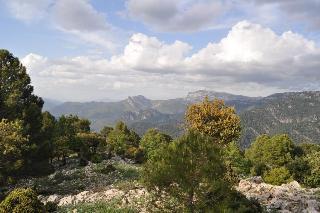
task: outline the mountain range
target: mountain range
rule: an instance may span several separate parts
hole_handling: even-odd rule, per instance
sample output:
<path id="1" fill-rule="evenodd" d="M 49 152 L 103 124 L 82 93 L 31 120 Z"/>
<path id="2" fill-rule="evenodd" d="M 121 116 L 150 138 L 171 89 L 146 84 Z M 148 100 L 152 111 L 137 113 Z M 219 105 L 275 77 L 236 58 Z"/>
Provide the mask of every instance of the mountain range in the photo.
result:
<path id="1" fill-rule="evenodd" d="M 242 121 L 243 133 L 240 142 L 242 148 L 248 147 L 253 140 L 260 134 L 270 134 L 285 133 L 290 135 L 296 143 L 309 142 L 320 143 L 320 92 L 314 91 L 282 93 L 275 94 L 265 97 L 250 97 L 214 91 L 198 90 L 200 91 L 190 92 L 186 97 L 166 100 L 151 100 L 141 95 L 130 97 L 124 100 L 115 102 L 72 102 L 56 103 L 48 109 L 54 116 L 60 116 L 63 114 L 75 114 L 81 117 L 89 119 L 92 123 L 92 128 L 97 131 L 107 125 L 111 126 L 120 120 L 125 121 L 129 126 L 141 135 L 149 128 L 157 128 L 166 133 L 175 137 L 183 133 L 183 119 L 186 108 L 190 104 L 202 101 L 206 96 L 211 100 L 216 98 L 224 100 L 227 105 L 234 106 Z"/>

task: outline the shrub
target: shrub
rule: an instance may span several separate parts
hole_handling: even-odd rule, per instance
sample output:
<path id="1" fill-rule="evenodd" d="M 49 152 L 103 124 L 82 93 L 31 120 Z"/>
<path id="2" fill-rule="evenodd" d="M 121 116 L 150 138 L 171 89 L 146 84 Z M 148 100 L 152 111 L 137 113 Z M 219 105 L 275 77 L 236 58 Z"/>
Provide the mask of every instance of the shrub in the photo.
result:
<path id="1" fill-rule="evenodd" d="M 94 163 L 101 163 L 103 160 L 103 156 L 100 154 L 94 154 L 91 158 L 91 162 Z"/>
<path id="2" fill-rule="evenodd" d="M 247 159 L 249 159 L 252 165 L 251 172 L 252 175 L 261 175 L 267 171 L 274 168 L 285 167 L 291 164 L 294 158 L 295 147 L 291 139 L 285 134 L 275 135 L 271 137 L 267 135 L 263 135 L 259 136 L 251 146 L 246 150 L 245 155 Z"/>
<path id="3" fill-rule="evenodd" d="M 56 212 L 58 207 L 57 203 L 51 202 L 47 202 L 44 207 L 45 207 L 46 212 Z"/>
<path id="4" fill-rule="evenodd" d="M 249 160 L 244 157 L 244 153 L 243 153 L 235 142 L 232 142 L 227 145 L 225 149 L 223 149 L 223 156 L 224 162 L 227 168 L 227 174 L 233 175 L 237 176 L 235 178 L 237 179 L 241 177 L 241 176 L 245 176 L 249 174 L 250 170 L 250 164 Z M 234 178 L 232 177 L 228 177 L 228 179 L 232 180 Z"/>
<path id="5" fill-rule="evenodd" d="M 237 191 L 233 190 L 232 190 L 228 192 L 230 193 L 226 193 L 227 196 L 220 198 L 220 200 L 216 203 L 218 203 L 215 208 L 217 213 L 218 212 L 228 212 L 247 213 L 256 213 L 263 212 L 263 208 L 262 207 L 257 200 L 252 199 L 248 199 L 242 194 Z"/>
<path id="6" fill-rule="evenodd" d="M 0 204 L 0 213 L 18 213 L 22 212 L 27 213 L 37 213 L 44 212 L 44 208 L 42 203 L 38 200 L 37 195 L 32 189 L 28 188 L 24 189 L 25 188 L 17 188 L 10 193 Z"/>
<path id="7" fill-rule="evenodd" d="M 305 184 L 308 186 L 313 187 L 319 187 L 320 185 L 320 151 L 312 153 L 306 157 L 308 164 L 310 168 L 310 174 L 306 176 L 305 180 Z"/>
<path id="8" fill-rule="evenodd" d="M 279 185 L 293 181 L 293 179 L 288 169 L 284 167 L 278 167 L 280 168 L 275 168 L 265 172 L 263 176 L 264 181 L 271 184 L 275 185 Z"/>
<path id="9" fill-rule="evenodd" d="M 168 143 L 172 141 L 172 139 L 170 136 L 163 133 L 162 133 L 156 129 L 149 129 L 144 135 L 141 140 L 140 143 L 140 147 L 144 152 L 147 158 L 148 158 L 149 155 L 152 155 L 152 152 L 158 149 L 163 145 L 167 145 Z"/>

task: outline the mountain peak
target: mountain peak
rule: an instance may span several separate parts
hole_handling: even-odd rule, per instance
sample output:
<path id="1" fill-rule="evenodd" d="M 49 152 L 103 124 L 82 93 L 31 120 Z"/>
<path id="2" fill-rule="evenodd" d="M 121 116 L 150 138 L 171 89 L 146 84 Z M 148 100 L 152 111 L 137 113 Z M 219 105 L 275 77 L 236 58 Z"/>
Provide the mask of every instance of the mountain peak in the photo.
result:
<path id="1" fill-rule="evenodd" d="M 142 95 L 137 95 L 139 96 L 129 96 L 126 100 L 126 101 L 133 109 L 137 110 L 141 110 L 149 108 L 152 106 L 151 100 L 149 99 L 148 99 Z"/>

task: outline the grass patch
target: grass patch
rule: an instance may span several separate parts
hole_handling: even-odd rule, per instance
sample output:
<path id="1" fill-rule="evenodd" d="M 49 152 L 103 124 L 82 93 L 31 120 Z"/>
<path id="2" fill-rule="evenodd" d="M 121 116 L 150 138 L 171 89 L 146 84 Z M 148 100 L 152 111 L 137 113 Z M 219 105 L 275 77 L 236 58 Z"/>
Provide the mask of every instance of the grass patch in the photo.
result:
<path id="1" fill-rule="evenodd" d="M 113 165 L 119 173 L 122 181 L 126 180 L 129 181 L 138 180 L 140 178 L 141 168 L 140 166 L 130 164 L 118 163 L 117 163 Z"/>
<path id="2" fill-rule="evenodd" d="M 72 212 L 76 209 L 77 211 L 75 212 L 80 213 L 86 213 L 90 212 L 99 213 L 135 213 L 139 211 L 129 207 L 120 207 L 118 206 L 116 201 L 112 201 L 114 202 L 107 202 L 87 203 L 81 203 L 74 205 L 64 207 L 60 207 L 57 212 L 63 213 L 67 213 Z"/>

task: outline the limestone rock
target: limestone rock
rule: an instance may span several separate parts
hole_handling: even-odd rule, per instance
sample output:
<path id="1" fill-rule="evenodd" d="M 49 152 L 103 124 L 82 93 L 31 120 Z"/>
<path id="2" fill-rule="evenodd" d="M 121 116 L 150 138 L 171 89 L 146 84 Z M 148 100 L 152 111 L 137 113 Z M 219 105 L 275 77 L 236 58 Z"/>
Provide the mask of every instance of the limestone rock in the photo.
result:
<path id="1" fill-rule="evenodd" d="M 266 207 L 268 211 L 276 210 L 283 213 L 285 212 L 308 213 L 313 213 L 320 212 L 320 199 L 318 194 L 320 193 L 320 188 L 308 189 L 302 188 L 298 182 L 294 181 L 290 183 L 286 184 L 282 184 L 281 186 L 276 186 L 264 183 L 263 182 L 261 177 L 254 177 L 247 179 L 241 180 L 236 188 L 240 192 L 244 194 L 247 198 L 252 199 L 257 199 L 260 203 Z"/>

